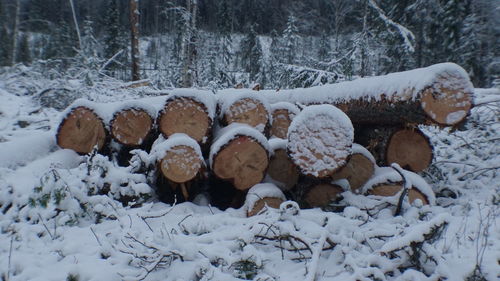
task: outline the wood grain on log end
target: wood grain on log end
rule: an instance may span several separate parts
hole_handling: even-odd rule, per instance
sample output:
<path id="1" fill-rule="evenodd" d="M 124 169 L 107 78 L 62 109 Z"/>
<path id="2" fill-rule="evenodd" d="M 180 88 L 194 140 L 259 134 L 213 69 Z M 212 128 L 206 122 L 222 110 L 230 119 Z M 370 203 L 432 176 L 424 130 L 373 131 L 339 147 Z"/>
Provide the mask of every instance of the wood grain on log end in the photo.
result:
<path id="1" fill-rule="evenodd" d="M 231 181 L 236 189 L 242 190 L 246 190 L 262 181 L 269 163 L 267 151 L 260 143 L 247 136 L 238 136 L 218 151 L 213 160 L 213 171 L 218 178 Z"/>
<path id="2" fill-rule="evenodd" d="M 256 202 L 251 210 L 247 212 L 247 216 L 250 217 L 255 215 L 261 212 L 264 207 L 267 206 L 272 208 L 279 209 L 281 203 L 285 201 L 284 200 L 280 198 L 269 197 L 265 197 L 261 199 L 260 199 Z"/>
<path id="3" fill-rule="evenodd" d="M 160 161 L 160 165 L 161 171 L 165 178 L 172 181 L 176 183 L 184 183 L 189 181 L 193 179 L 199 172 L 202 166 L 201 157 L 196 151 L 193 147 L 185 145 L 179 145 L 171 148 L 166 154 Z"/>
<path id="4" fill-rule="evenodd" d="M 267 111 L 265 106 L 259 100 L 251 98 L 243 98 L 233 103 L 224 114 L 224 122 L 228 125 L 234 123 L 239 123 L 246 124 L 250 126 L 255 128 L 262 133 L 264 133 L 269 124 L 269 114 Z"/>
<path id="5" fill-rule="evenodd" d="M 209 116 L 206 108 L 202 103 L 198 102 L 193 99 L 184 97 L 179 97 L 168 101 L 160 115 L 158 121 L 158 127 L 163 136 L 167 138 L 173 134 L 178 133 L 183 133 L 194 139 L 200 144 L 204 143 L 207 139 L 211 128 L 212 121 Z"/>
<path id="6" fill-rule="evenodd" d="M 401 191 L 403 187 L 402 184 L 382 184 L 372 188 L 372 189 L 368 191 L 368 194 L 372 195 L 389 197 L 394 196 L 399 192 Z M 412 203 L 416 200 L 419 199 L 421 200 L 423 204 L 427 205 L 430 203 L 429 202 L 426 196 L 416 188 L 412 187 L 408 192 L 408 198 L 410 203 Z"/>
<path id="7" fill-rule="evenodd" d="M 274 151 L 274 154 L 271 158 L 269 163 L 268 174 L 273 180 L 279 182 L 277 185 L 281 190 L 286 191 L 290 189 L 297 184 L 300 175 L 298 170 L 294 163 L 290 159 L 285 149 L 278 149 Z"/>
<path id="8" fill-rule="evenodd" d="M 273 119 L 270 132 L 270 136 L 273 136 L 279 138 L 286 139 L 287 137 L 288 129 L 292 121 L 293 117 L 293 113 L 286 109 L 282 108 L 283 109 L 277 109 L 272 112 L 272 115 Z"/>
<path id="9" fill-rule="evenodd" d="M 333 173 L 332 179 L 336 180 L 341 179 L 346 179 L 349 183 L 352 192 L 359 193 L 361 187 L 373 176 L 375 168 L 375 163 L 374 163 L 364 155 L 361 153 L 355 153 L 351 155 L 351 156 L 347 164 L 334 174 Z"/>
<path id="10" fill-rule="evenodd" d="M 87 154 L 91 152 L 96 145 L 98 150 L 102 149 L 106 140 L 106 131 L 102 121 L 91 109 L 81 106 L 73 109 L 60 124 L 57 135 L 57 144 L 62 148 L 71 149 L 80 154 Z"/>
<path id="11" fill-rule="evenodd" d="M 415 172 L 420 172 L 426 169 L 431 164 L 433 157 L 433 149 L 429 140 L 419 129 L 415 128 L 416 129 L 404 129 L 396 131 L 390 138 L 386 150 L 386 163 L 390 165 L 392 163 L 397 163 L 405 169 Z"/>
<path id="12" fill-rule="evenodd" d="M 335 184 L 324 183 L 320 183 L 313 186 L 308 189 L 304 197 L 304 200 L 307 205 L 312 208 L 319 207 L 326 207 L 340 195 L 343 191 L 342 187 Z"/>
<path id="13" fill-rule="evenodd" d="M 121 144 L 129 146 L 140 146 L 146 138 L 150 133 L 153 126 L 153 119 L 146 111 L 139 109 L 135 109 L 131 108 L 115 113 L 115 114 L 110 124 L 112 137 Z"/>

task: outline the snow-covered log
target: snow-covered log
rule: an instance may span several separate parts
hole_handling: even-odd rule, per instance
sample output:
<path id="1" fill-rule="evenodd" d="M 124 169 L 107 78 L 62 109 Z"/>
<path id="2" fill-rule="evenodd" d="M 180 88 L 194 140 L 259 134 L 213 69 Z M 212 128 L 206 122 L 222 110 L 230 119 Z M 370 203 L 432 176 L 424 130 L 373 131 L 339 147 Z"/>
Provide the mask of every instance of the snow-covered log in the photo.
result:
<path id="1" fill-rule="evenodd" d="M 345 165 L 351 153 L 351 148 L 354 136 L 354 130 L 351 122 L 347 116 L 339 109 L 331 105 L 314 105 L 306 108 L 294 118 L 289 128 L 287 150 L 291 158 L 294 163 L 304 175 L 319 178 L 329 177 L 338 170 Z"/>
<path id="2" fill-rule="evenodd" d="M 96 146 L 97 150 L 101 150 L 106 142 L 107 134 L 106 128 L 101 117 L 97 115 L 91 106 L 85 106 L 75 106 L 68 108 L 60 124 L 56 135 L 57 143 L 61 148 L 71 149 L 80 154 L 89 154 Z"/>
<path id="3" fill-rule="evenodd" d="M 220 100 L 222 119 L 222 124 L 227 125 L 234 123 L 239 123 L 246 124 L 257 129 L 260 133 L 267 134 L 271 122 L 270 107 L 267 101 L 253 92 L 246 94 L 235 94 Z"/>
<path id="4" fill-rule="evenodd" d="M 372 177 L 376 166 L 374 157 L 371 154 L 367 149 L 358 144 L 353 144 L 353 152 L 346 165 L 338 171 L 332 175 L 332 179 L 336 180 L 345 179 L 349 182 L 350 188 L 352 192 L 359 193 L 359 189 Z"/>
<path id="5" fill-rule="evenodd" d="M 213 173 L 220 179 L 231 182 L 234 187 L 239 190 L 246 190 L 262 181 L 269 163 L 269 149 L 267 139 L 257 130 L 247 125 L 239 124 L 233 124 L 220 131 L 220 135 L 212 145 L 210 149 L 210 163 Z"/>
<path id="6" fill-rule="evenodd" d="M 268 177 L 280 188 L 284 191 L 290 190 L 292 188 L 297 184 L 299 177 L 299 172 L 296 166 L 292 161 L 287 153 L 286 149 L 287 139 L 272 138 L 269 143 L 272 153 L 270 160 L 269 165 L 267 172 Z"/>
<path id="7" fill-rule="evenodd" d="M 154 124 L 154 115 L 148 112 L 148 110 L 143 107 L 136 106 L 130 107 L 126 106 L 119 109 L 113 114 L 113 118 L 110 123 L 110 132 L 113 139 L 119 143 L 126 146 L 132 146 L 134 147 L 142 145 L 145 140 L 149 137 L 152 132 Z"/>
<path id="8" fill-rule="evenodd" d="M 420 172 L 426 169 L 431 163 L 433 159 L 433 148 L 428 137 L 421 131 L 417 128 L 412 129 L 402 129 L 393 133 L 388 142 L 386 151 L 385 160 L 388 165 L 395 163 L 408 170 L 415 172 Z"/>
<path id="9" fill-rule="evenodd" d="M 191 94 L 176 94 L 169 96 L 163 109 L 160 113 L 157 121 L 159 131 L 167 138 L 176 133 L 183 133 L 194 139 L 201 145 L 208 144 L 211 133 L 214 112 L 215 112 L 214 98 L 209 96 L 209 93 L 196 93 Z"/>
<path id="10" fill-rule="evenodd" d="M 268 183 L 258 184 L 254 186 L 248 191 L 245 202 L 244 207 L 246 210 L 248 217 L 256 215 L 260 213 L 264 208 L 268 207 L 276 209 L 279 209 L 280 205 L 286 200 L 286 198 L 280 189 L 276 186 Z"/>
<path id="11" fill-rule="evenodd" d="M 272 121 L 270 133 L 270 137 L 275 137 L 283 139 L 287 138 L 288 129 L 293 119 L 300 111 L 298 107 L 291 103 L 285 102 L 280 102 L 271 105 L 272 111 Z"/>
<path id="12" fill-rule="evenodd" d="M 323 182 L 325 183 L 319 183 L 306 187 L 304 193 L 303 197 L 303 201 L 307 207 L 311 208 L 320 207 L 326 207 L 332 202 L 344 191 L 341 186 L 333 183 Z"/>

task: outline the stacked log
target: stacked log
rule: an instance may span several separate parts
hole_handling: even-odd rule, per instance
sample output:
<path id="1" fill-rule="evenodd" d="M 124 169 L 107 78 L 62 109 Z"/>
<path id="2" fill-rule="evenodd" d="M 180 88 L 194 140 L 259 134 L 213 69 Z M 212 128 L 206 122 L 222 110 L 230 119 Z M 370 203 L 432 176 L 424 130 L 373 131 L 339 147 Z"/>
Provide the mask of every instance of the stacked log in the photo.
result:
<path id="1" fill-rule="evenodd" d="M 269 144 L 271 151 L 271 155 L 268 169 L 267 174 L 271 181 L 277 185 L 281 190 L 285 192 L 291 190 L 298 182 L 300 174 L 296 166 L 290 158 L 286 150 L 287 143 L 286 139 L 273 138 L 269 140 Z"/>
<path id="2" fill-rule="evenodd" d="M 280 205 L 286 200 L 285 196 L 277 186 L 267 183 L 262 184 L 258 184 L 252 187 L 248 192 L 245 202 L 244 207 L 246 211 L 248 217 L 256 215 L 263 211 L 267 208 L 279 209 Z"/>
<path id="3" fill-rule="evenodd" d="M 266 100 L 254 93 L 250 93 L 252 94 L 236 95 L 232 96 L 224 100 L 221 105 L 222 119 L 222 124 L 226 126 L 235 123 L 246 124 L 256 129 L 267 136 L 271 121 L 270 108 L 268 103 Z"/>
<path id="4" fill-rule="evenodd" d="M 332 179 L 335 180 L 345 179 L 348 181 L 351 191 L 355 193 L 360 193 L 360 189 L 373 175 L 376 167 L 375 160 L 371 153 L 361 145 L 354 143 L 351 156 L 345 166 L 338 171 L 332 175 Z"/>
<path id="5" fill-rule="evenodd" d="M 287 102 L 279 102 L 271 105 L 272 113 L 272 121 L 270 133 L 270 136 L 283 139 L 287 138 L 288 129 L 293 119 L 300 111 L 298 107 L 291 103 Z"/>

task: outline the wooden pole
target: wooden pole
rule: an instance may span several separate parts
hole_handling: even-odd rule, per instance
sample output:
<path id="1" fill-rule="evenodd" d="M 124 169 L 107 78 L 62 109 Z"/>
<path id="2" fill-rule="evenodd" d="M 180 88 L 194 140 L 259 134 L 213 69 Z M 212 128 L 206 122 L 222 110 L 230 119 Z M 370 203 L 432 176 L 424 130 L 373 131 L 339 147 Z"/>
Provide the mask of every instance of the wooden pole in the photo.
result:
<path id="1" fill-rule="evenodd" d="M 132 80 L 135 81 L 140 80 L 139 65 L 139 21 L 138 0 L 129 0 L 130 17 L 131 37 L 131 49 L 132 71 Z"/>

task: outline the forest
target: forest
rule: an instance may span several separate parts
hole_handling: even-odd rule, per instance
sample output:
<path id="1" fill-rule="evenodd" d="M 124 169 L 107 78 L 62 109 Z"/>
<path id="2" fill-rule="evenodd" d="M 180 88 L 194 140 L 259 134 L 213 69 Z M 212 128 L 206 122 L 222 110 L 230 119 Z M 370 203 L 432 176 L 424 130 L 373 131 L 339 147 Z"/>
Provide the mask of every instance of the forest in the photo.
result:
<path id="1" fill-rule="evenodd" d="M 500 22 L 498 1 L 486 0 L 279 0 L 272 1 L 261 0 L 142 0 L 136 1 L 138 6 L 140 65 L 141 79 L 149 78 L 156 87 L 187 87 L 192 86 L 226 88 L 240 83 L 249 87 L 258 82 L 263 89 L 307 87 L 422 67 L 441 62 L 455 62 L 466 69 L 477 87 L 493 86 L 498 83 L 500 72 Z M 75 67 L 98 68 L 102 74 L 124 80 L 130 80 L 130 1 L 104 0 L 0 0 L 0 65 L 12 65 L 18 63 L 40 65 L 63 72 Z"/>

